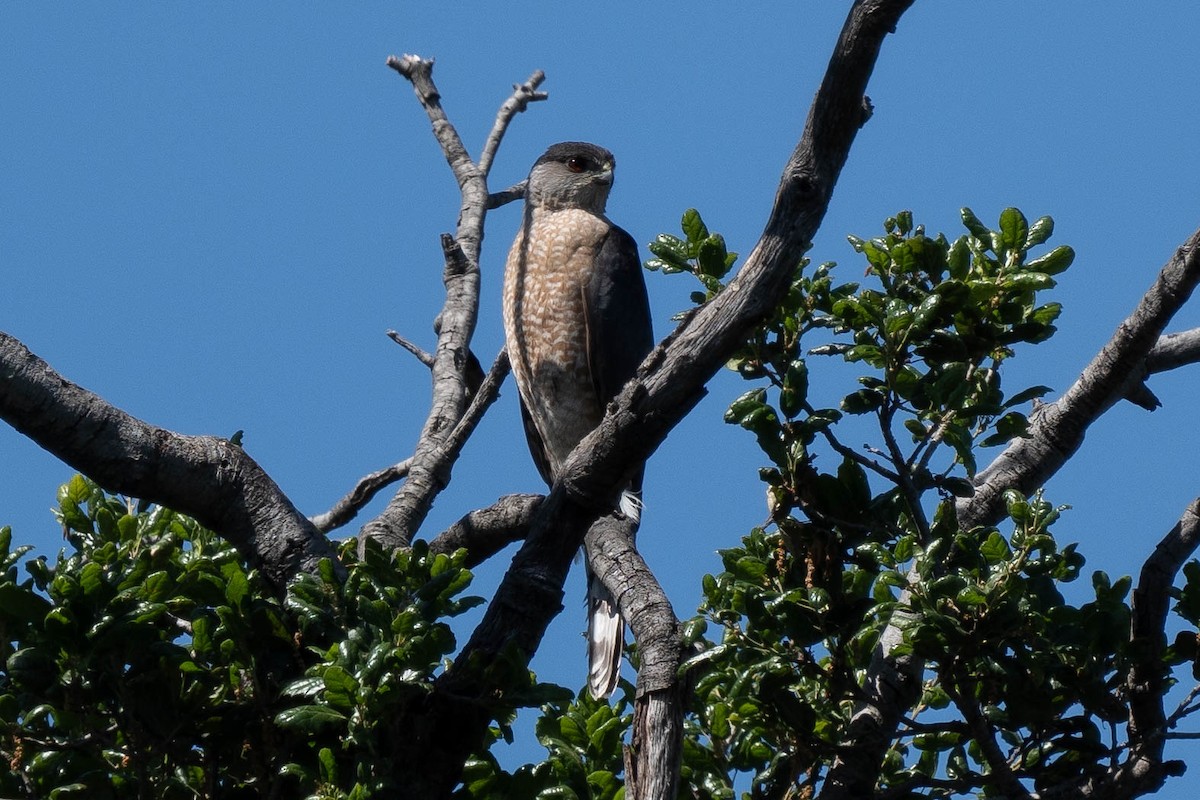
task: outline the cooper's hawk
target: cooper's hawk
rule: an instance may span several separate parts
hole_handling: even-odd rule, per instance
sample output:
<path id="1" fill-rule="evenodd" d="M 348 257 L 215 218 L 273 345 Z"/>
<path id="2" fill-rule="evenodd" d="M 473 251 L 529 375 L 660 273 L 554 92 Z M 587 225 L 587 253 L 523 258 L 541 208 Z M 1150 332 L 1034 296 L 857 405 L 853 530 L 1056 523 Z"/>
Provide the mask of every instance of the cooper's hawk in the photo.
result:
<path id="1" fill-rule="evenodd" d="M 631 236 L 604 216 L 616 161 L 608 150 L 589 143 L 569 142 L 552 145 L 534 164 L 527 183 L 523 223 L 508 255 L 504 285 L 504 318 L 508 352 L 519 393 L 526 434 L 533 457 L 544 480 L 552 486 L 572 449 L 601 422 L 606 405 L 631 377 L 653 344 L 649 308 L 637 247 Z M 625 628 L 610 594 L 589 569 L 585 553 L 588 588 L 589 689 L 595 698 L 608 697 L 617 683 Z M 622 497 L 621 510 L 636 523 L 640 514 L 641 468 Z"/>

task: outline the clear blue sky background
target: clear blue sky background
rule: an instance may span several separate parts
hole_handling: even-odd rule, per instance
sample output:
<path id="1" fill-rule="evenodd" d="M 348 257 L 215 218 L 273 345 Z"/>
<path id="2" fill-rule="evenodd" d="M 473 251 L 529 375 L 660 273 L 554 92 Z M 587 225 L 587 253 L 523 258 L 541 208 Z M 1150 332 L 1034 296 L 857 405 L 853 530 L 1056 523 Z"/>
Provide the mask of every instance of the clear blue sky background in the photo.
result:
<path id="1" fill-rule="evenodd" d="M 493 189 L 516 183 L 547 144 L 569 138 L 596 141 L 615 151 L 620 166 L 609 214 L 644 244 L 693 206 L 743 254 L 754 244 L 849 3 L 824 2 L 675 6 L 619 3 L 578 12 L 566 4 L 364 4 L 351 14 L 332 14 L 311 4 L 151 5 L 5 4 L 0 15 L 0 324 L 65 375 L 146 421 L 183 432 L 227 435 L 244 428 L 247 449 L 307 513 L 323 512 L 362 475 L 408 456 L 427 408 L 428 372 L 383 335 L 391 327 L 427 346 L 441 298 L 439 232 L 453 230 L 458 201 L 453 181 L 407 83 L 383 65 L 389 52 L 433 56 L 445 106 L 475 154 L 511 85 L 544 68 L 550 98 L 515 120 L 493 172 Z M 1199 7 L 1177 4 L 918 1 L 886 44 L 869 91 L 877 110 L 856 143 L 811 256 L 862 274 L 845 234 L 875 235 L 884 217 L 907 207 L 931 230 L 959 234 L 958 208 L 966 204 L 991 223 L 1006 205 L 1056 217 L 1055 243 L 1070 243 L 1079 256 L 1055 294 L 1066 306 L 1057 338 L 1014 361 L 1007 387 L 1043 383 L 1063 391 L 1126 315 L 1172 251 L 1200 222 Z M 1196 494 L 1197 373 L 1193 370 L 1155 377 L 1151 385 L 1165 405 L 1152 415 L 1124 403 L 1092 430 L 1080 454 L 1049 486 L 1051 500 L 1075 507 L 1057 529 L 1061 541 L 1079 541 L 1092 569 L 1131 574 Z M 721 411 L 742 386 L 725 375 L 651 460 L 641 542 L 682 616 L 696 608 L 701 574 L 718 569 L 715 550 L 733 544 L 765 514 L 753 437 L 721 423 Z M 523 442 L 511 383 L 467 448 L 425 529 L 430 533 L 507 492 L 541 490 Z M 71 470 L 4 426 L 0 431 L 0 521 L 47 553 L 62 545 L 48 507 Z M 483 255 L 484 297 L 475 349 L 487 363 L 502 344 L 498 297 L 504 254 L 518 221 L 515 205 L 492 213 Z M 576 687 L 583 679 L 582 576 L 571 576 L 567 605 L 534 663 L 542 677 Z M 659 335 L 692 289 L 686 280 L 647 276 Z M 489 596 L 506 557 L 481 568 L 475 590 Z M 1191 773 L 1160 796 L 1191 797 L 1198 777 Z M 1200 325 L 1195 305 L 1179 316 L 1173 330 Z M 1173 757 L 1197 756 L 1199 747 L 1172 746 Z M 524 748 L 510 758 L 537 758 L 538 748 Z"/>

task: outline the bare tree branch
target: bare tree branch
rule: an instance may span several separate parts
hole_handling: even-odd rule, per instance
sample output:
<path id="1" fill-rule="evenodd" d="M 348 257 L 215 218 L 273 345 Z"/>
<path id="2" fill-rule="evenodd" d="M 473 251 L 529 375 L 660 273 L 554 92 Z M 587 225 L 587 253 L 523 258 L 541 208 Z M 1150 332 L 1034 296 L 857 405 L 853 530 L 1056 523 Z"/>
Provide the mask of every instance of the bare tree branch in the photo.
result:
<path id="1" fill-rule="evenodd" d="M 1140 367 L 1157 343 L 1164 327 L 1188 299 L 1200 278 L 1200 230 L 1196 230 L 1175 253 L 1130 315 L 1067 391 L 1058 401 L 1046 405 L 1031 421 L 1029 437 L 1014 440 L 977 478 L 975 494 L 959 502 L 960 519 L 966 527 L 994 522 L 1003 514 L 1003 492 L 1011 487 L 1027 494 L 1044 484 L 1078 449 L 1089 426 L 1125 394 L 1129 387 L 1141 379 Z"/>
<path id="2" fill-rule="evenodd" d="M 402 347 L 414 356 L 426 367 L 432 368 L 435 361 L 434 356 L 393 330 L 388 330 L 386 333 L 394 342 Z"/>
<path id="3" fill-rule="evenodd" d="M 1167 371 L 1200 362 L 1200 328 L 1161 336 L 1145 359 L 1144 369 L 1145 379 L 1155 373 Z M 1152 411 L 1163 405 L 1144 382 L 1137 382 L 1125 392 L 1125 398 L 1145 409 Z"/>
<path id="4" fill-rule="evenodd" d="M 1153 374 L 1200 362 L 1200 327 L 1191 330 L 1162 335 L 1146 357 L 1146 365 L 1148 373 Z"/>
<path id="5" fill-rule="evenodd" d="M 430 543 L 430 550 L 435 553 L 451 553 L 461 548 L 468 549 L 467 567 L 471 568 L 486 560 L 509 544 L 525 538 L 534 515 L 544 499 L 543 495 L 529 494 L 514 494 L 503 497 L 490 507 L 469 512 L 451 527 L 434 537 Z"/>
<path id="6" fill-rule="evenodd" d="M 485 177 L 489 174 L 501 141 L 513 117 L 526 110 L 530 102 L 543 101 L 548 98 L 548 94 L 536 90 L 546 80 L 543 70 L 536 70 L 524 84 L 513 85 L 514 92 L 502 106 L 496 116 L 493 127 L 483 147 L 479 161 L 479 168 Z"/>
<path id="7" fill-rule="evenodd" d="M 364 476 L 348 494 L 341 499 L 328 511 L 309 518 L 317 530 L 324 534 L 343 526 L 352 520 L 364 506 L 372 500 L 380 490 L 405 477 L 411 464 L 411 458 Z"/>
<path id="8" fill-rule="evenodd" d="M 527 179 L 501 191 L 491 194 L 488 199 L 488 206 L 489 210 L 497 208 L 512 202 L 520 200 L 524 198 L 527 184 Z"/>
<path id="9" fill-rule="evenodd" d="M 682 756 L 683 713 L 684 691 L 677 674 L 683 657 L 679 623 L 667 596 L 634 545 L 633 527 L 628 521 L 606 516 L 590 528 L 584 539 L 591 569 L 613 594 L 624 619 L 628 621 L 638 646 L 639 663 L 632 738 L 626 753 L 626 793 L 631 798 L 656 797 L 675 797 Z"/>
<path id="10" fill-rule="evenodd" d="M 481 167 L 472 162 L 461 139 L 440 105 L 440 95 L 432 79 L 433 62 L 412 55 L 388 57 L 387 64 L 410 81 L 431 122 L 434 134 L 460 186 L 461 204 L 455 236 L 443 235 L 445 303 L 438 317 L 438 341 L 432 366 L 433 382 L 431 409 L 414 450 L 408 479 L 379 516 L 365 524 L 358 538 L 378 538 L 385 547 L 403 547 L 410 542 L 431 508 L 433 499 L 446 485 L 461 444 L 448 446 L 446 437 L 459 426 L 472 393 L 467 375 L 471 358 L 469 347 L 477 319 L 479 300 L 479 257 L 489 196 L 486 181 L 488 168 L 511 119 L 532 101 L 545 97 L 535 91 L 543 76 L 537 72 L 524 84 L 516 86 L 513 94 L 500 108 L 484 149 L 489 162 Z"/>
<path id="11" fill-rule="evenodd" d="M 50 452 L 110 491 L 143 498 L 189 515 L 228 539 L 251 565 L 262 570 L 279 593 L 298 572 L 314 571 L 320 558 L 336 559 L 336 550 L 296 508 L 275 483 L 241 447 L 216 436 L 183 436 L 149 424 L 121 411 L 93 393 L 65 379 L 13 337 L 0 332 L 0 417 Z"/>

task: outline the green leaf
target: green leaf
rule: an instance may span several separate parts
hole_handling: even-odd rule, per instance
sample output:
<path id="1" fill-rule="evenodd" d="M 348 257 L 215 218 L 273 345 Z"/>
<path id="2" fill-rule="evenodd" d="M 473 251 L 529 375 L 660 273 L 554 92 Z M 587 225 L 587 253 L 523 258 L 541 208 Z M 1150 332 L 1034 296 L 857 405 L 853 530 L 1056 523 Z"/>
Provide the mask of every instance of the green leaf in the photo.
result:
<path id="1" fill-rule="evenodd" d="M 284 710 L 275 716 L 275 722 L 282 727 L 308 733 L 316 733 L 328 727 L 345 723 L 346 719 L 342 714 L 325 706 L 317 705 L 304 705 Z"/>
<path id="2" fill-rule="evenodd" d="M 724 422 L 732 424 L 742 424 L 749 416 L 765 406 L 766 393 L 764 389 L 755 389 L 745 393 L 733 401 L 724 415 Z"/>
<path id="3" fill-rule="evenodd" d="M 797 360 L 790 363 L 783 379 L 783 384 L 780 394 L 780 410 L 789 419 L 794 417 L 801 412 L 807 400 L 808 384 L 808 371 L 806 363 L 802 360 Z"/>
<path id="4" fill-rule="evenodd" d="M 928 328 L 937 317 L 938 312 L 943 301 L 942 295 L 936 294 L 929 294 L 918 306 L 913 316 L 913 325 L 915 328 L 922 329 Z"/>
<path id="5" fill-rule="evenodd" d="M 1002 406 L 1006 409 L 1011 408 L 1041 397 L 1051 391 L 1051 388 L 1043 385 L 1037 385 L 1026 389 L 1009 398 Z"/>
<path id="6" fill-rule="evenodd" d="M 1049 216 L 1042 216 L 1030 226 L 1026 240 L 1025 248 L 1030 249 L 1045 242 L 1051 237 L 1054 227 L 1053 219 Z"/>
<path id="7" fill-rule="evenodd" d="M 974 496 L 975 490 L 974 484 L 969 480 L 959 477 L 948 477 L 941 481 L 941 487 L 956 497 L 967 498 Z"/>
<path id="8" fill-rule="evenodd" d="M 1009 207 L 1003 210 L 1000 216 L 1000 229 L 1003 245 L 1006 250 L 1019 252 L 1025 250 L 1029 229 L 1026 218 L 1018 209 Z"/>
<path id="9" fill-rule="evenodd" d="M 691 271 L 690 257 L 688 245 L 676 237 L 669 234 L 659 234 L 653 241 L 648 244 L 648 249 L 675 272 Z"/>
<path id="10" fill-rule="evenodd" d="M 51 604 L 44 598 L 29 588 L 24 588 L 12 583 L 0 584 L 0 615 L 9 619 L 16 619 L 27 624 L 38 623 L 44 618 L 51 608 Z"/>
<path id="11" fill-rule="evenodd" d="M 1032 510 L 1029 504 L 1021 493 L 1014 489 L 1008 489 L 1003 494 L 1006 505 L 1007 515 L 1016 522 L 1020 523 L 1027 522 L 1032 519 Z"/>
<path id="12" fill-rule="evenodd" d="M 964 207 L 960 211 L 961 220 L 971 235 L 983 243 L 986 247 L 991 245 L 992 239 L 992 231 L 980 221 L 970 208 Z"/>
<path id="13" fill-rule="evenodd" d="M 980 547 L 980 553 L 990 565 L 1002 562 L 1008 559 L 1011 553 L 1008 543 L 998 531 L 993 530 L 989 534 L 987 538 Z"/>
<path id="14" fill-rule="evenodd" d="M 327 668 L 322 675 L 325 691 L 325 700 L 333 707 L 348 710 L 352 708 L 356 700 L 358 683 L 346 670 L 339 666 L 334 665 Z"/>
<path id="15" fill-rule="evenodd" d="M 1025 264 L 1025 269 L 1052 275 L 1058 274 L 1068 269 L 1073 262 L 1075 254 L 1072 248 L 1064 244 L 1055 248 L 1048 253 Z"/>
<path id="16" fill-rule="evenodd" d="M 970 265 L 970 250 L 965 237 L 958 237 L 951 245 L 947 255 L 947 266 L 950 277 L 955 280 L 960 281 L 964 280 L 968 277 Z"/>
<path id="17" fill-rule="evenodd" d="M 318 759 L 321 777 L 323 781 L 329 784 L 337 785 L 337 776 L 336 761 L 333 753 L 331 749 L 327 747 L 322 747 L 318 754 Z"/>
<path id="18" fill-rule="evenodd" d="M 698 211 L 694 208 L 689 208 L 684 212 L 681 222 L 681 228 L 686 235 L 689 242 L 694 243 L 698 243 L 705 239 L 709 236 L 709 232 Z"/>
<path id="19" fill-rule="evenodd" d="M 861 389 L 844 397 L 840 404 L 842 410 L 850 414 L 858 415 L 871 412 L 881 407 L 885 399 L 881 392 L 869 389 Z"/>
<path id="20" fill-rule="evenodd" d="M 1043 272 L 1029 270 L 1015 273 L 1011 275 L 1004 281 L 1003 286 L 1009 289 L 1015 289 L 1019 291 L 1037 291 L 1055 287 L 1056 283 L 1049 275 Z"/>
<path id="21" fill-rule="evenodd" d="M 696 249 L 697 263 L 702 274 L 718 279 L 723 278 L 729 269 L 726 258 L 727 253 L 723 237 L 719 234 L 711 234 L 699 242 Z"/>

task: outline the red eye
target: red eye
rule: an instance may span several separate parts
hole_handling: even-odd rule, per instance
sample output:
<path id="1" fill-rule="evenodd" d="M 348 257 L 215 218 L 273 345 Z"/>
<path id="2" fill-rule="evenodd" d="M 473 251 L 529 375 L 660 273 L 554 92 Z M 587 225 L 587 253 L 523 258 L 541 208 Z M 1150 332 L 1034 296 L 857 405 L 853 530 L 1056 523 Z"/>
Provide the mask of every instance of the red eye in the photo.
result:
<path id="1" fill-rule="evenodd" d="M 568 158 L 566 162 L 566 165 L 569 170 L 574 173 L 583 173 L 587 168 L 588 164 L 586 159 L 577 156 Z"/>

